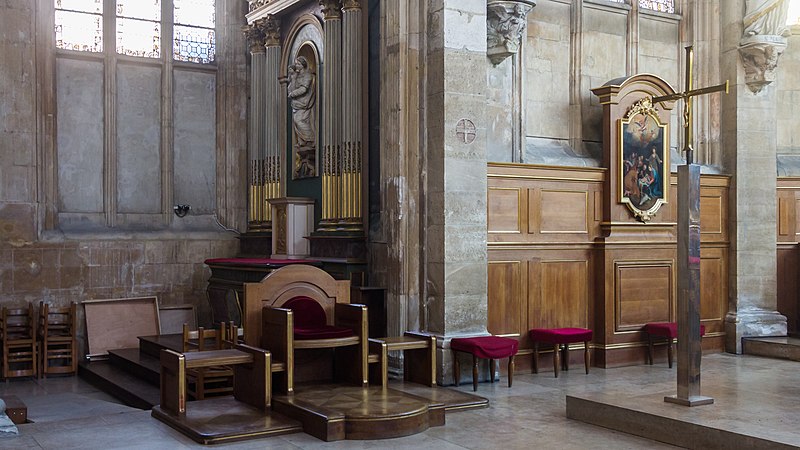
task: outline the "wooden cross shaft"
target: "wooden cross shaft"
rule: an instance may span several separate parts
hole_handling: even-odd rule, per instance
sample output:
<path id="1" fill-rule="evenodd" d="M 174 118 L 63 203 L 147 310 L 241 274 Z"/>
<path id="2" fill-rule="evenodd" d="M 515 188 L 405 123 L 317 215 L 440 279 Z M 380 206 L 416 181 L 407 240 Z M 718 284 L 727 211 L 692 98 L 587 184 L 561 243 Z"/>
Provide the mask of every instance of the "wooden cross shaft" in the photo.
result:
<path id="1" fill-rule="evenodd" d="M 686 47 L 686 72 L 685 91 L 669 95 L 656 97 L 652 98 L 652 103 L 655 104 L 666 101 L 684 100 L 684 111 L 683 115 L 684 123 L 684 150 L 686 153 L 686 164 L 693 164 L 693 148 L 692 143 L 693 139 L 692 122 L 692 97 L 723 91 L 727 94 L 729 91 L 729 84 L 728 80 L 721 84 L 714 86 L 697 89 L 693 89 L 693 64 L 694 54 L 692 45 Z"/>

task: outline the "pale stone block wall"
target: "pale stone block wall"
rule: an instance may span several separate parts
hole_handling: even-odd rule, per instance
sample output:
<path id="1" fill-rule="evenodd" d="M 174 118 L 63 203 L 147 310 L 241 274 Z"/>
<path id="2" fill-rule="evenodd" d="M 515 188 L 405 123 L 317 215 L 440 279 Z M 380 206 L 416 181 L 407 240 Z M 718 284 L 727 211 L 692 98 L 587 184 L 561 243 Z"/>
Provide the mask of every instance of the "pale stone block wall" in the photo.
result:
<path id="1" fill-rule="evenodd" d="M 186 114 L 177 123 L 192 123 L 186 129 L 198 141 L 183 140 L 184 177 L 200 178 L 203 188 L 190 188 L 189 201 L 207 214 L 204 221 L 188 226 L 180 222 L 171 230 L 142 229 L 123 231 L 105 228 L 102 221 L 104 213 L 104 145 L 103 66 L 97 62 L 61 58 L 49 66 L 46 43 L 36 43 L 36 26 L 47 14 L 35 8 L 52 7 L 52 3 L 15 0 L 0 3 L 0 213 L 0 307 L 43 301 L 60 304 L 89 299 L 156 295 L 164 305 L 192 303 L 197 306 L 202 324 L 211 319 L 204 297 L 209 271 L 202 261 L 211 257 L 234 256 L 239 241 L 213 223 L 210 213 L 215 211 L 219 183 L 226 185 L 222 197 L 231 197 L 220 220 L 244 224 L 245 191 L 239 158 L 241 136 L 246 136 L 246 75 L 244 57 L 245 48 L 240 30 L 246 2 L 224 0 L 227 13 L 218 19 L 230 39 L 218 39 L 240 47 L 234 51 L 218 48 L 220 76 L 192 73 L 195 85 L 184 90 Z M 119 67 L 116 134 L 110 138 L 117 143 L 120 169 L 115 183 L 127 194 L 117 198 L 120 214 L 158 212 L 159 227 L 165 228 L 161 214 L 161 161 L 154 151 L 159 147 L 161 70 L 142 66 Z M 65 221 L 46 231 L 44 209 L 49 198 Z M 52 105 L 43 104 L 52 92 L 45 84 L 45 70 L 50 70 L 58 89 Z M 216 152 L 231 152 L 230 165 L 217 170 Z M 226 146 L 217 147 L 216 123 L 224 123 Z M 218 88 L 224 90 L 229 103 L 215 113 Z M 57 129 L 48 130 L 49 110 L 58 112 Z"/>

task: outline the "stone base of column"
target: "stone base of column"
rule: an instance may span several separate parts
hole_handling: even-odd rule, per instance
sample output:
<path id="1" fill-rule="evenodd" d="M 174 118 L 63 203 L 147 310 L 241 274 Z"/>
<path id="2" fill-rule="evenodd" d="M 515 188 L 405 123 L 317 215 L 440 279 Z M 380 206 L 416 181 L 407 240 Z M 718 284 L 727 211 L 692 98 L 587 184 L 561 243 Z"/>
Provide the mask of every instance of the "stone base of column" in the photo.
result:
<path id="1" fill-rule="evenodd" d="M 726 315 L 725 322 L 726 342 L 725 340 L 726 351 L 730 353 L 742 354 L 742 337 L 762 337 L 787 336 L 787 318 L 776 311 L 772 311 L 759 309 L 745 311 L 733 312 Z"/>

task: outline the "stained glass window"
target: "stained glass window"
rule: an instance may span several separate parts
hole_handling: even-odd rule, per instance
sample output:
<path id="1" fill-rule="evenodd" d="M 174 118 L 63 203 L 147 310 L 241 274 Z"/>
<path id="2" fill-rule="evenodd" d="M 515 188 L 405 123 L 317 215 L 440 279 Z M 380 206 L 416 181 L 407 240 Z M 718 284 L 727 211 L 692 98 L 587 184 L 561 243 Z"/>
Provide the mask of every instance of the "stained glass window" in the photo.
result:
<path id="1" fill-rule="evenodd" d="M 173 54 L 175 60 L 203 63 L 209 63 L 215 61 L 215 0 L 174 0 L 174 43 Z"/>
<path id="2" fill-rule="evenodd" d="M 668 13 L 675 13 L 674 0 L 639 0 L 639 7 L 656 11 Z"/>
<path id="3" fill-rule="evenodd" d="M 56 48 L 92 52 L 103 52 L 103 24 L 102 15 L 103 9 L 102 0 L 55 0 L 55 28 Z"/>
<path id="4" fill-rule="evenodd" d="M 116 0 L 116 17 L 117 53 L 132 56 L 156 58 L 160 57 L 161 23 L 161 0 Z"/>

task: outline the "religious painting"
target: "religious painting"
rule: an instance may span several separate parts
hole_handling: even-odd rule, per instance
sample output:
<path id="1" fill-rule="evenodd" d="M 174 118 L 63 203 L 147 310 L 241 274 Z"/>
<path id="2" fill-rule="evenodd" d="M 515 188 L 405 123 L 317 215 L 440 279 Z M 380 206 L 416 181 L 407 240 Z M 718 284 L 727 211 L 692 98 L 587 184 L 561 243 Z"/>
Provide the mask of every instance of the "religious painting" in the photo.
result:
<path id="1" fill-rule="evenodd" d="M 668 135 L 667 124 L 662 124 L 650 98 L 646 97 L 633 105 L 622 119 L 619 119 L 620 203 L 626 204 L 633 213 L 635 217 L 643 222 L 648 222 L 667 200 L 669 173 Z"/>

